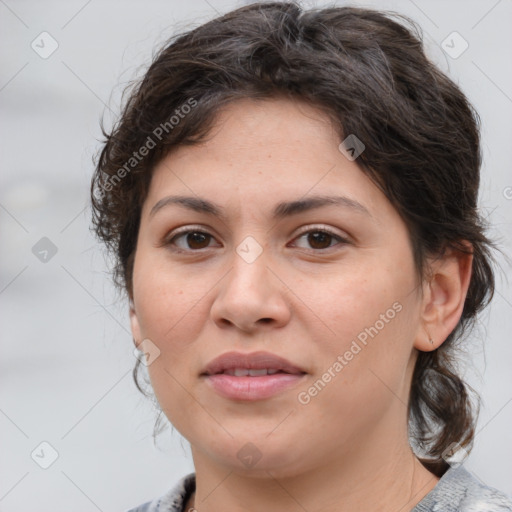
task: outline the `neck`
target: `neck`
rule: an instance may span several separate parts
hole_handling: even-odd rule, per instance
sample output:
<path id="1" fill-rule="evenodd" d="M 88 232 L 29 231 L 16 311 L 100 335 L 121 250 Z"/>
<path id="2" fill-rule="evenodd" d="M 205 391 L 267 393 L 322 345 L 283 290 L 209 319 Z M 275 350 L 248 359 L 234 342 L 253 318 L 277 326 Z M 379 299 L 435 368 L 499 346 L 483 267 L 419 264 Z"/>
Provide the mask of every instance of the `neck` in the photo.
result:
<path id="1" fill-rule="evenodd" d="M 434 488 L 439 479 L 425 468 L 412 453 L 407 440 L 376 445 L 367 437 L 361 449 L 346 451 L 341 455 L 334 450 L 329 458 L 324 458 L 321 464 L 299 474 L 277 475 L 271 470 L 260 470 L 257 475 L 238 472 L 232 468 L 217 465 L 192 448 L 196 470 L 196 492 L 184 510 L 194 507 L 198 512 L 239 512 L 246 511 L 250 503 L 250 510 L 305 512 L 352 512 L 356 510 L 383 512 L 410 511 L 429 492 Z"/>

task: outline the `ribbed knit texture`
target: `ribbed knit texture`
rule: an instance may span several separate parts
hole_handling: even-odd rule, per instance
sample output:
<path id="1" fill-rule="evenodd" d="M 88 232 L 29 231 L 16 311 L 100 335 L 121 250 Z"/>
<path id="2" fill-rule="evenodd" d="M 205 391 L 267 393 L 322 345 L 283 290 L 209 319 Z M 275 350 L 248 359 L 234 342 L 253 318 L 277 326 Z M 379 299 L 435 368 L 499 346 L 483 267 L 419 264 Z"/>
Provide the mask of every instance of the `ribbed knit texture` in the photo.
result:
<path id="1" fill-rule="evenodd" d="M 434 489 L 428 494 L 424 498 L 411 512 L 512 512 L 512 499 L 503 493 L 480 482 L 462 466 L 450 468 L 441 478 Z M 182 478 L 171 490 L 161 497 L 132 509 L 126 512 L 189 512 L 184 510 L 184 505 L 195 490 L 195 472 Z"/>

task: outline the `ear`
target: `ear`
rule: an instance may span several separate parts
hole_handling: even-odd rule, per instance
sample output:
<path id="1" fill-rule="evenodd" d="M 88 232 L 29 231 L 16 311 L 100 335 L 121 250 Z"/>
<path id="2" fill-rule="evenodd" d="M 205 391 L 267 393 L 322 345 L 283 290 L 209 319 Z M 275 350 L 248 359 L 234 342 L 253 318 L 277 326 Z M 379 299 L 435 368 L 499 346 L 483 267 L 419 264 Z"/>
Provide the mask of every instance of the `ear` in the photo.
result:
<path id="1" fill-rule="evenodd" d="M 130 298 L 129 303 L 129 313 L 131 330 L 133 338 L 133 341 L 136 347 L 138 347 L 142 341 L 141 331 L 137 315 L 134 304 L 133 299 Z"/>
<path id="2" fill-rule="evenodd" d="M 422 317 L 422 325 L 414 344 L 415 348 L 422 351 L 429 351 L 437 349 L 446 339 L 455 328 L 461 316 L 470 282 L 472 269 L 473 255 L 453 250 L 447 250 L 446 254 L 429 261 L 430 272 L 428 277 L 423 284 Z M 468 249 L 472 247 L 467 243 Z"/>

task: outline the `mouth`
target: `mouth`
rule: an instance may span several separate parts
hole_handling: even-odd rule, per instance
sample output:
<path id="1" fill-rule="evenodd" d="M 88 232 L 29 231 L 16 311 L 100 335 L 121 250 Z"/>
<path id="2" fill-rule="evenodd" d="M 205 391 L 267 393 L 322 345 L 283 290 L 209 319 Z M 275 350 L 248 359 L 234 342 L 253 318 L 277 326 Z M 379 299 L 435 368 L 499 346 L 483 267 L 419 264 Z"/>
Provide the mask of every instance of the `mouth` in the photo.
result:
<path id="1" fill-rule="evenodd" d="M 267 375 L 282 374 L 293 374 L 283 370 L 274 368 L 251 369 L 245 368 L 237 368 L 233 369 L 226 369 L 221 373 L 217 373 L 214 375 L 229 375 L 237 377 L 244 377 L 248 376 L 253 377 L 259 377 Z"/>
<path id="2" fill-rule="evenodd" d="M 247 376 L 257 377 L 265 375 L 270 375 L 278 373 L 283 373 L 297 375 L 306 373 L 304 369 L 282 357 L 268 352 L 255 352 L 251 353 L 229 352 L 221 355 L 211 361 L 204 369 L 201 375 L 208 375 L 225 374 L 242 377 Z"/>
<path id="3" fill-rule="evenodd" d="M 250 401 L 266 399 L 297 384 L 304 379 L 307 374 L 304 369 L 279 356 L 266 352 L 259 352 L 247 354 L 231 352 L 222 355 L 210 362 L 201 374 L 212 389 L 225 398 L 236 400 L 243 400 Z"/>

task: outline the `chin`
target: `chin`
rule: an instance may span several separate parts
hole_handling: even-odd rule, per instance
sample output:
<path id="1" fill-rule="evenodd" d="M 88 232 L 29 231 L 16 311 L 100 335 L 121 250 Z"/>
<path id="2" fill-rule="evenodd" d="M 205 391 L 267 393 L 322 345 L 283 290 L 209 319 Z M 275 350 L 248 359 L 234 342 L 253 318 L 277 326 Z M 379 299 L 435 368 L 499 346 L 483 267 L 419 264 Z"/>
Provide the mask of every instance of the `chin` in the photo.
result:
<path id="1" fill-rule="evenodd" d="M 270 441 L 268 437 L 268 430 L 259 437 L 255 435 L 238 436 L 230 440 L 230 445 L 224 447 L 217 444 L 217 452 L 213 454 L 210 447 L 211 457 L 217 459 L 218 463 L 226 467 L 235 473 L 256 478 L 268 478 L 269 474 L 276 478 L 285 478 L 295 476 L 305 470 L 304 459 L 305 454 L 296 449 L 297 443 L 291 441 L 289 437 L 285 439 L 277 439 Z"/>

